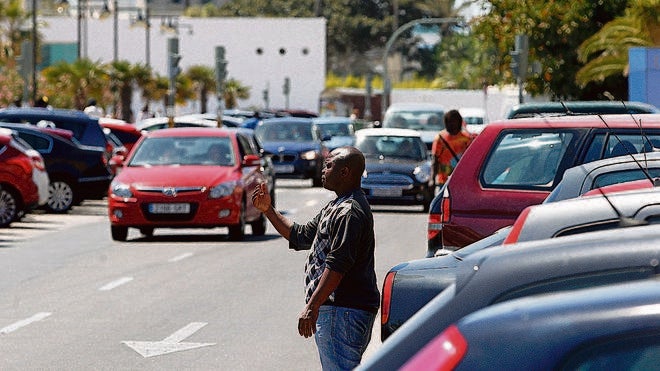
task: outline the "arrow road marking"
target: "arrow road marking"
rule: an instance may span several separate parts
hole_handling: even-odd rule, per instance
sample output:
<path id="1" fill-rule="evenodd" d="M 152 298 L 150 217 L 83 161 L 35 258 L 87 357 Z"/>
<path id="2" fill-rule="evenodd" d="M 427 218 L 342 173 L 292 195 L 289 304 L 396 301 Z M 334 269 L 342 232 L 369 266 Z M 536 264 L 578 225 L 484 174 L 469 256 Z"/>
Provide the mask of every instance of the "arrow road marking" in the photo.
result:
<path id="1" fill-rule="evenodd" d="M 175 332 L 161 341 L 152 342 L 142 341 L 123 341 L 121 342 L 131 348 L 145 358 L 181 351 L 193 349 L 208 346 L 214 345 L 217 343 L 192 343 L 180 342 L 184 340 L 208 324 L 203 322 L 193 322 Z"/>
<path id="2" fill-rule="evenodd" d="M 0 334 L 7 334 L 12 332 L 20 328 L 28 325 L 34 322 L 40 321 L 53 314 L 49 312 L 39 312 L 31 317 L 14 323 L 1 329 L 0 330 Z"/>

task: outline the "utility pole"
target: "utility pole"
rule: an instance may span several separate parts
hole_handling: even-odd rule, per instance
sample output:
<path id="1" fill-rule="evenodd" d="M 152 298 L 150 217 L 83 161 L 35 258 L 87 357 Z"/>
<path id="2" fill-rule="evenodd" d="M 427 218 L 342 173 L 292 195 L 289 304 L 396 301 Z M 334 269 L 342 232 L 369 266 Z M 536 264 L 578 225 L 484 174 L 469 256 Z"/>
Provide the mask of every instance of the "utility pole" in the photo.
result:
<path id="1" fill-rule="evenodd" d="M 175 102 L 176 96 L 176 80 L 181 71 L 179 64 L 181 57 L 179 53 L 179 41 L 178 37 L 168 38 L 167 50 L 168 52 L 168 73 L 169 77 L 168 98 L 167 115 L 169 119 L 168 124 L 169 127 L 174 127 Z"/>
<path id="2" fill-rule="evenodd" d="M 215 48 L 216 76 L 216 84 L 217 106 L 217 126 L 220 127 L 222 126 L 222 117 L 224 108 L 224 104 L 223 99 L 225 88 L 225 82 L 227 75 L 227 70 L 226 70 L 228 62 L 225 58 L 225 48 L 222 46 L 218 46 Z"/>
<path id="3" fill-rule="evenodd" d="M 515 36 L 515 49 L 509 53 L 512 56 L 511 67 L 513 74 L 516 78 L 519 90 L 519 103 L 523 103 L 524 101 L 523 95 L 524 85 L 526 78 L 528 66 L 528 57 L 529 51 L 528 40 L 528 36 L 520 34 Z"/>
<path id="4" fill-rule="evenodd" d="M 285 97 L 285 109 L 289 109 L 289 105 L 290 87 L 290 79 L 289 77 L 285 77 L 284 80 L 283 89 L 283 93 Z"/>

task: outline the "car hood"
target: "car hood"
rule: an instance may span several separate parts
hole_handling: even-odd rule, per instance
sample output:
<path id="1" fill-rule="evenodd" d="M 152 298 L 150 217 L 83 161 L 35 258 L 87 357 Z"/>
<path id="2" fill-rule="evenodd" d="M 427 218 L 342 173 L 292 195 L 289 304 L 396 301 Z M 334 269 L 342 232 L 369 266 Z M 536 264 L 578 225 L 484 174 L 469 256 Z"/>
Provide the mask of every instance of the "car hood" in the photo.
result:
<path id="1" fill-rule="evenodd" d="M 275 154 L 288 151 L 302 152 L 319 149 L 319 143 L 315 142 L 296 142 L 287 141 L 283 142 L 269 142 L 263 143 L 263 148 L 268 152 Z"/>
<path id="2" fill-rule="evenodd" d="M 176 187 L 197 186 L 213 186 L 236 178 L 233 167 L 205 166 L 154 166 L 152 167 L 124 167 L 115 178 L 117 182 L 132 184 L 138 186 L 151 186 L 155 187 L 164 186 Z"/>
<path id="3" fill-rule="evenodd" d="M 366 169 L 368 173 L 381 172 L 406 173 L 411 174 L 416 167 L 424 164 L 425 163 L 416 160 L 394 159 L 385 157 L 382 161 L 377 159 L 371 159 L 367 158 L 366 165 Z"/>

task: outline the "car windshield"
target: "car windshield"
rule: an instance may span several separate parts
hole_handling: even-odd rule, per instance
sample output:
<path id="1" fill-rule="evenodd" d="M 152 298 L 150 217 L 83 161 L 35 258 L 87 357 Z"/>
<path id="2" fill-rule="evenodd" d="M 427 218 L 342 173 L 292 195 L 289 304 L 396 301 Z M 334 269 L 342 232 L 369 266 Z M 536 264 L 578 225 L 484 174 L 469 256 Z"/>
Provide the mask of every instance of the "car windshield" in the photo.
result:
<path id="1" fill-rule="evenodd" d="M 163 137 L 161 138 L 146 138 L 136 150 L 129 163 L 128 166 L 152 166 L 175 165 L 198 165 L 231 166 L 235 165 L 235 158 L 233 148 L 229 137 Z"/>
<path id="2" fill-rule="evenodd" d="M 418 130 L 422 130 L 439 131 L 444 129 L 443 117 L 444 113 L 443 111 L 402 111 L 388 112 L 383 123 L 383 127 L 400 128 L 404 128 Z"/>
<path id="3" fill-rule="evenodd" d="M 425 159 L 426 155 L 425 147 L 420 138 L 415 137 L 393 136 L 360 136 L 356 142 L 356 147 L 362 151 L 366 158 L 373 157 L 409 159 L 420 161 Z"/>
<path id="4" fill-rule="evenodd" d="M 350 128 L 350 123 L 325 123 L 323 124 L 317 124 L 323 136 L 348 136 L 352 135 Z"/>
<path id="5" fill-rule="evenodd" d="M 293 142 L 308 142 L 314 140 L 314 137 L 312 131 L 312 127 L 310 124 L 302 123 L 284 123 L 280 124 L 276 123 L 264 125 L 258 126 L 255 130 L 255 134 L 262 143 L 273 142 L 282 142 L 286 141 Z"/>

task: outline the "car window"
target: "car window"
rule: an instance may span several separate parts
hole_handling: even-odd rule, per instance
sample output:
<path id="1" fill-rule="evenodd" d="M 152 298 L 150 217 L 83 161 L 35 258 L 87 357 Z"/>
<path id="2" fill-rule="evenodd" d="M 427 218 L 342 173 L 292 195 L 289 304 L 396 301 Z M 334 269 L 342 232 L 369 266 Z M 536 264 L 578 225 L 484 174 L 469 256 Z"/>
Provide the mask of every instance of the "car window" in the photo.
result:
<path id="1" fill-rule="evenodd" d="M 128 166 L 182 165 L 221 165 L 226 166 L 235 165 L 235 158 L 233 148 L 229 137 L 167 137 L 165 138 L 148 138 L 142 142 L 129 162 Z"/>
<path id="2" fill-rule="evenodd" d="M 237 138 L 239 143 L 239 148 L 242 156 L 253 154 L 258 154 L 256 151 L 256 147 L 255 149 L 252 142 L 246 137 L 240 134 L 237 134 Z"/>
<path id="3" fill-rule="evenodd" d="M 426 159 L 426 152 L 425 147 L 421 139 L 413 137 L 389 136 L 364 136 L 357 139 L 356 144 L 357 148 L 361 150 L 366 157 L 382 156 L 388 158 L 395 158 L 421 160 Z"/>
<path id="4" fill-rule="evenodd" d="M 306 142 L 314 140 L 314 136 L 312 131 L 312 127 L 310 124 L 300 123 L 288 123 L 284 124 L 275 123 L 271 124 L 258 126 L 255 130 L 255 133 L 261 142 L 283 141 L 302 142 Z"/>
<path id="5" fill-rule="evenodd" d="M 486 186 L 543 187 L 552 188 L 560 164 L 575 135 L 569 132 L 535 132 L 504 132 L 496 142 L 491 151 L 483 168 L 481 177 L 482 183 Z"/>
<path id="6" fill-rule="evenodd" d="M 567 360 L 556 369 L 586 371 L 611 369 L 615 364 L 617 369 L 624 370 L 649 370 L 657 368 L 660 357 L 660 334 L 656 333 L 632 333 L 622 335 L 616 338 L 608 339 L 600 339 L 594 344 L 588 346 L 584 345 L 578 348 L 575 353 L 566 358 Z"/>
<path id="7" fill-rule="evenodd" d="M 422 130 L 439 131 L 445 128 L 443 121 L 444 111 L 430 111 L 412 110 L 410 111 L 400 110 L 398 111 L 392 111 L 387 113 L 383 123 L 383 127 L 400 128 L 404 128 L 416 130 Z"/>
<path id="8" fill-rule="evenodd" d="M 45 137 L 24 132 L 19 132 L 18 134 L 20 138 L 27 142 L 30 146 L 36 150 L 41 153 L 49 153 L 52 149 L 52 141 Z"/>
<path id="9" fill-rule="evenodd" d="M 595 177 L 591 186 L 590 189 L 600 188 L 605 186 L 648 178 L 646 174 L 640 167 L 635 169 L 623 170 L 614 172 L 604 173 Z M 660 168 L 648 168 L 646 170 L 651 178 L 660 177 Z M 641 163 L 640 166 L 644 166 Z"/>
<path id="10" fill-rule="evenodd" d="M 588 162 L 598 160 L 602 158 L 608 158 L 646 152 L 652 152 L 654 147 L 660 149 L 660 134 L 655 134 L 645 133 L 643 136 L 638 133 L 613 134 L 607 133 L 600 133 L 595 135 L 587 150 L 584 162 Z"/>
<path id="11" fill-rule="evenodd" d="M 630 268 L 616 269 L 569 276 L 559 277 L 518 287 L 503 293 L 493 300 L 491 304 L 528 296 L 560 291 L 571 290 L 590 287 L 601 286 L 615 283 L 619 283 L 649 278 L 655 276 L 655 272 L 652 268 L 646 267 L 640 267 L 638 268 Z"/>

